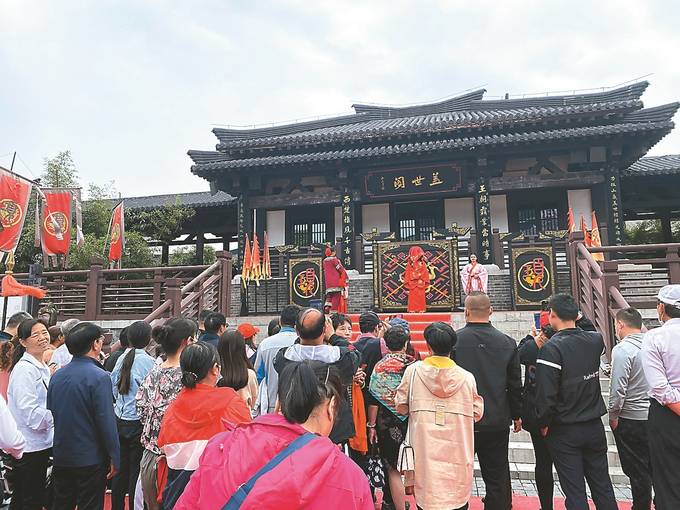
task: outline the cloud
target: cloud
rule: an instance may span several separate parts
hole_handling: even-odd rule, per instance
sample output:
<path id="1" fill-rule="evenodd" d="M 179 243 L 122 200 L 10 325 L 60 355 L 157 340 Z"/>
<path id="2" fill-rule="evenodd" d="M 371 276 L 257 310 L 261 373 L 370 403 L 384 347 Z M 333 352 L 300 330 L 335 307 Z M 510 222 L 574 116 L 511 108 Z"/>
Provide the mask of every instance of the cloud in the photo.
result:
<path id="1" fill-rule="evenodd" d="M 675 28 L 680 17 L 680 4 L 664 2 L 603 1 L 599 2 L 481 1 L 421 0 L 308 2 L 303 0 L 256 2 L 188 2 L 119 0 L 40 2 L 36 0 L 0 0 L 0 69 L 4 70 L 0 86 L 0 156 L 16 149 L 34 173 L 40 173 L 43 158 L 70 148 L 84 182 L 114 180 L 125 196 L 206 189 L 208 183 L 191 175 L 187 149 L 212 149 L 216 142 L 209 130 L 215 125 L 248 125 L 347 112 L 353 102 L 416 103 L 449 96 L 482 85 L 493 96 L 611 86 L 647 74 L 652 84 L 643 98 L 647 106 L 679 100 L 680 67 L 673 65 L 680 48 L 680 35 Z M 680 153 L 680 129 L 653 148 L 652 153 Z"/>

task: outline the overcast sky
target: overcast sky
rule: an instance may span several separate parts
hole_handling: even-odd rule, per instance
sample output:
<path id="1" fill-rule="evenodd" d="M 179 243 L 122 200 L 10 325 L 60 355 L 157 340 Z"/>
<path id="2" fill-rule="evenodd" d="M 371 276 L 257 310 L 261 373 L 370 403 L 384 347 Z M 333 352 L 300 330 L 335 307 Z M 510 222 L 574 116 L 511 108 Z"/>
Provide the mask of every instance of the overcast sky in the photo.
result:
<path id="1" fill-rule="evenodd" d="M 0 0 L 0 166 L 9 166 L 12 150 L 21 156 L 14 169 L 30 177 L 40 175 L 44 158 L 70 148 L 83 183 L 115 180 L 117 189 L 125 196 L 207 190 L 207 182 L 192 175 L 187 149 L 214 149 L 216 141 L 210 130 L 217 125 L 247 125 L 347 112 L 355 101 L 394 104 L 416 103 L 444 98 L 468 89 L 484 87 L 491 96 L 613 86 L 648 74 L 651 85 L 643 97 L 646 107 L 680 100 L 680 2 L 662 1 L 424 1 L 336 1 L 120 0 Z M 651 150 L 653 154 L 680 153 L 680 127 Z"/>

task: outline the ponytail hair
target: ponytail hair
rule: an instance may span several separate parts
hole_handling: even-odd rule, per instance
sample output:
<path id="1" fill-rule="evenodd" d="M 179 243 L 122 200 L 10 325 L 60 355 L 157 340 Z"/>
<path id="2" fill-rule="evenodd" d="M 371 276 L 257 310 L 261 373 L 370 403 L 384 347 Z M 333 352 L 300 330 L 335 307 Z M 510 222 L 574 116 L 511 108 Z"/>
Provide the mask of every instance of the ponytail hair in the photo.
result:
<path id="1" fill-rule="evenodd" d="M 129 344 L 132 348 L 125 356 L 123 360 L 117 386 L 119 394 L 125 395 L 129 393 L 131 385 L 131 372 L 135 357 L 136 349 L 143 349 L 149 344 L 151 337 L 151 326 L 147 323 L 143 321 L 136 321 L 127 327 L 127 335 Z"/>
<path id="2" fill-rule="evenodd" d="M 171 319 L 163 325 L 154 327 L 152 331 L 152 336 L 160 345 L 166 355 L 175 355 L 180 349 L 182 342 L 194 336 L 197 331 L 197 326 L 195 322 L 186 318 L 179 317 Z"/>
<path id="3" fill-rule="evenodd" d="M 9 372 L 13 367 L 15 363 L 13 357 L 14 359 L 14 351 L 19 343 L 16 336 L 10 340 L 5 342 L 0 343 L 0 370 Z"/>
<path id="4" fill-rule="evenodd" d="M 283 416 L 291 423 L 305 423 L 315 408 L 333 397 L 339 402 L 342 397 L 342 386 L 336 367 L 317 361 L 307 360 L 302 362 L 288 364 L 281 373 L 279 379 L 278 396 Z"/>
<path id="5" fill-rule="evenodd" d="M 206 377 L 215 364 L 219 364 L 219 359 L 217 351 L 213 345 L 203 342 L 200 342 L 187 346 L 182 352 L 180 356 L 180 367 L 182 371 L 181 383 L 186 388 L 193 389 L 202 380 Z"/>

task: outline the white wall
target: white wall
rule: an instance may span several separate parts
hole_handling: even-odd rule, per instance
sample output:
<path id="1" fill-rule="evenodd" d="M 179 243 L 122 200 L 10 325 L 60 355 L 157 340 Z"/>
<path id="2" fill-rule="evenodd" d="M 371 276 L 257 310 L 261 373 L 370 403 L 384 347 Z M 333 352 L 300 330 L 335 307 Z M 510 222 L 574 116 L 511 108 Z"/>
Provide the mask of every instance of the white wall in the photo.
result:
<path id="1" fill-rule="evenodd" d="M 506 195 L 491 195 L 490 198 L 491 225 L 492 229 L 499 229 L 499 233 L 507 233 L 509 230 L 508 222 L 507 201 Z"/>
<path id="2" fill-rule="evenodd" d="M 379 232 L 390 232 L 389 204 L 366 204 L 362 206 L 362 233 L 369 233 L 375 228 Z"/>
<path id="3" fill-rule="evenodd" d="M 333 244 L 338 237 L 342 237 L 342 211 L 341 207 L 334 207 L 334 213 L 335 237 L 333 240 L 332 238 Z"/>
<path id="4" fill-rule="evenodd" d="M 591 189 L 583 189 L 581 190 L 567 190 L 568 198 L 568 205 L 573 210 L 574 218 L 574 222 L 579 229 L 581 216 L 586 219 L 586 224 L 590 227 L 592 211 Z"/>
<path id="5" fill-rule="evenodd" d="M 466 197 L 462 198 L 445 199 L 444 204 L 445 221 L 444 226 L 449 229 L 455 221 L 459 227 L 470 227 L 474 228 L 475 224 L 474 198 Z"/>
<path id="6" fill-rule="evenodd" d="M 269 211 L 266 211 L 266 224 L 265 228 L 268 234 L 270 246 L 278 246 L 285 245 L 285 227 L 286 225 L 285 210 L 279 210 Z"/>

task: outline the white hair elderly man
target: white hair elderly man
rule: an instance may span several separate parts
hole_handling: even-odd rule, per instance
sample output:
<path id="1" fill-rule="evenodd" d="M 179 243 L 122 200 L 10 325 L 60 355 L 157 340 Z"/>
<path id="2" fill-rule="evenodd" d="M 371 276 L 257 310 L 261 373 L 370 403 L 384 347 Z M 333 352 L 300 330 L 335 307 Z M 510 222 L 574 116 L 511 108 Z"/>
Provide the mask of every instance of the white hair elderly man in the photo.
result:
<path id="1" fill-rule="evenodd" d="M 680 420 L 680 285 L 668 285 L 661 289 L 657 297 L 657 313 L 662 326 L 646 333 L 643 342 L 641 354 L 643 368 L 649 387 L 650 404 L 648 420 L 648 435 L 656 509 L 664 510 L 680 508 Z"/>
<path id="2" fill-rule="evenodd" d="M 56 369 L 61 368 L 70 362 L 73 357 L 69 351 L 64 341 L 54 352 L 51 359 L 50 366 Z M 69 319 L 60 324 L 61 335 L 64 340 L 71 329 L 81 322 L 77 319 Z"/>

